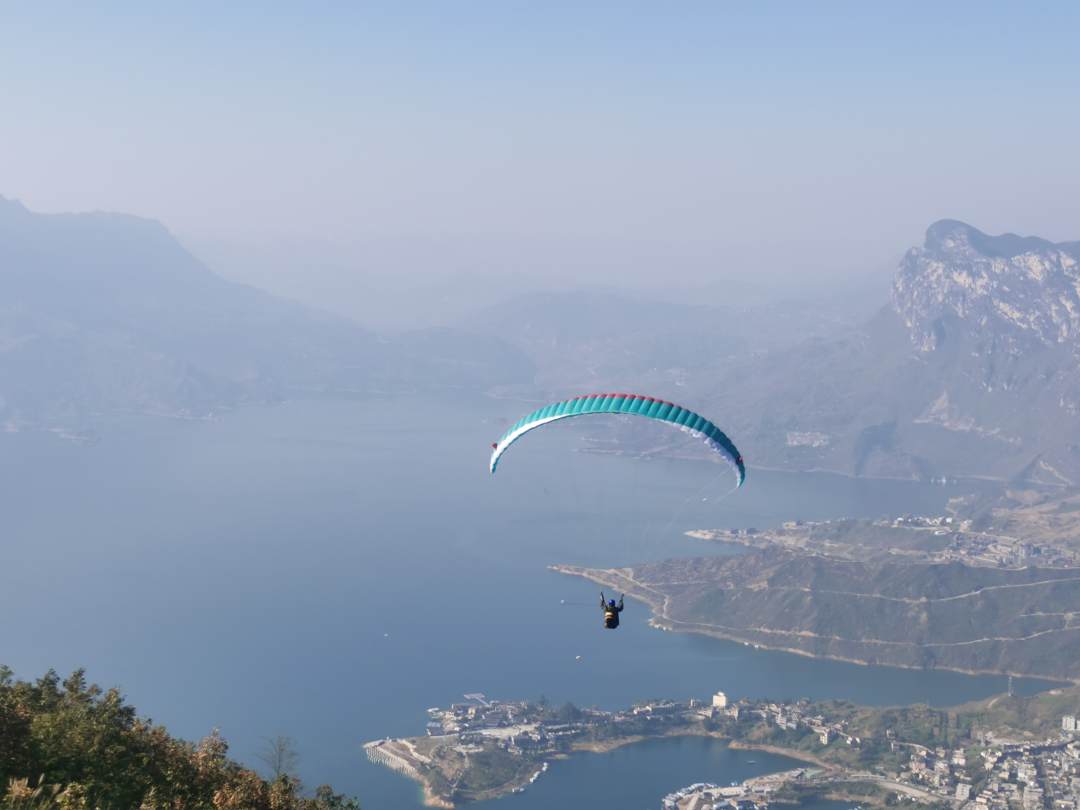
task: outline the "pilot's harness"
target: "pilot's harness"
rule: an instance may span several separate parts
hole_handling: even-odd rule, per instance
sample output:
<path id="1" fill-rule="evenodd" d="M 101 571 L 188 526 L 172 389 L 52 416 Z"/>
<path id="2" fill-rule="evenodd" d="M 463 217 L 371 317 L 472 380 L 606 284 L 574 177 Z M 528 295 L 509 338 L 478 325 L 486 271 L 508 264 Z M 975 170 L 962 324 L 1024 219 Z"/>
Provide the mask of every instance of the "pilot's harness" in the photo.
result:
<path id="1" fill-rule="evenodd" d="M 618 615 L 618 611 L 610 607 L 605 607 L 604 616 L 605 626 L 612 627 L 617 625 L 619 621 Z"/>

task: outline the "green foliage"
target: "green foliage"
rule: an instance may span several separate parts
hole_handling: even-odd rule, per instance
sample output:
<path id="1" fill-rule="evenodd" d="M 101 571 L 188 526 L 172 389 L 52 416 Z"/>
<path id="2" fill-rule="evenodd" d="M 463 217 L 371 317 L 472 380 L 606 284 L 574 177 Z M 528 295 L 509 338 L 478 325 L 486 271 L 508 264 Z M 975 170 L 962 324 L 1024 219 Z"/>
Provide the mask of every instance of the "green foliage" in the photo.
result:
<path id="1" fill-rule="evenodd" d="M 555 711 L 555 719 L 561 723 L 571 723 L 579 720 L 582 716 L 582 712 L 572 703 L 566 702 Z"/>
<path id="2" fill-rule="evenodd" d="M 891 730 L 897 739 L 929 747 L 953 747 L 961 737 L 965 737 L 969 724 L 961 724 L 955 713 L 932 708 L 924 704 L 915 704 L 910 706 L 870 710 L 864 712 L 855 725 L 857 732 L 865 737 L 882 738 L 887 730 Z"/>
<path id="3" fill-rule="evenodd" d="M 535 705 L 540 712 L 541 717 L 546 721 L 556 723 L 570 723 L 578 720 L 583 716 L 583 712 L 577 707 L 573 703 L 567 702 L 557 707 L 550 704 L 543 695 Z"/>
<path id="4" fill-rule="evenodd" d="M 10 668 L 0 667 L 0 810 L 264 810 L 359 810 L 356 801 L 336 794 L 327 786 L 318 787 L 313 798 L 301 797 L 299 781 L 285 773 L 270 782 L 227 758 L 228 745 L 215 730 L 197 745 L 171 737 L 165 729 L 139 717 L 118 691 L 88 684 L 81 669 L 62 681 L 53 670 L 33 682 L 16 681 Z"/>

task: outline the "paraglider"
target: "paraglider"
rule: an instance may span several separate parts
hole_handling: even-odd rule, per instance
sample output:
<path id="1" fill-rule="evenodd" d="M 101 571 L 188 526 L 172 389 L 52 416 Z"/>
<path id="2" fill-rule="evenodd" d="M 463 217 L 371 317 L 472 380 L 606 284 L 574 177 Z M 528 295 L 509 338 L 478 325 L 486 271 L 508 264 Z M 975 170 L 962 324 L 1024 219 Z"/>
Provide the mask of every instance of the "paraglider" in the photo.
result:
<path id="1" fill-rule="evenodd" d="M 602 591 L 600 603 L 604 614 L 604 627 L 607 629 L 617 629 L 619 625 L 619 614 L 624 610 L 624 600 L 622 595 L 617 604 L 614 599 L 606 600 Z"/>
<path id="2" fill-rule="evenodd" d="M 515 442 L 527 433 L 552 422 L 572 417 L 590 415 L 635 415 L 665 423 L 698 438 L 730 465 L 735 475 L 735 485 L 731 492 L 737 490 L 745 482 L 746 472 L 743 457 L 734 444 L 718 426 L 705 417 L 675 403 L 645 395 L 622 393 L 584 395 L 549 404 L 530 413 L 513 424 L 492 447 L 488 470 L 494 474 L 502 457 Z M 620 622 L 619 614 L 624 610 L 624 600 L 606 599 L 601 592 L 601 605 L 605 629 L 617 629 Z M 701 502 L 709 502 L 709 497 L 701 497 Z M 568 604 L 564 599 L 559 604 Z M 696 496 L 689 495 L 687 501 Z"/>
<path id="3" fill-rule="evenodd" d="M 555 421 L 577 416 L 607 414 L 623 414 L 640 416 L 664 422 L 700 438 L 730 464 L 735 472 L 737 489 L 745 480 L 745 466 L 742 456 L 731 440 L 710 420 L 686 408 L 667 401 L 636 394 L 613 393 L 585 395 L 550 404 L 531 413 L 514 423 L 498 441 L 494 443 L 489 465 L 490 472 L 494 473 L 502 456 L 511 445 L 528 432 Z"/>

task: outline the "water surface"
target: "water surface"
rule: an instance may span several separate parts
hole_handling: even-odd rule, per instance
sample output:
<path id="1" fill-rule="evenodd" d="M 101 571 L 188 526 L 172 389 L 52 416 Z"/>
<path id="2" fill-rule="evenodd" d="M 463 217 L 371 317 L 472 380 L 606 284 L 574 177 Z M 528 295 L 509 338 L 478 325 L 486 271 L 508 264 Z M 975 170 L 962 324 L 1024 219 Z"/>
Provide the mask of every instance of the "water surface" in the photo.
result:
<path id="1" fill-rule="evenodd" d="M 863 667 L 763 651 L 734 643 L 651 630 L 644 607 L 630 602 L 618 633 L 602 632 L 593 585 L 547 571 L 551 563 L 607 566 L 732 550 L 683 536 L 689 527 L 768 526 L 787 519 L 939 512 L 947 498 L 975 485 L 940 486 L 751 470 L 746 487 L 729 498 L 727 469 L 702 462 L 638 460 L 573 452 L 583 446 L 577 429 L 552 425 L 546 437 L 529 436 L 507 454 L 494 478 L 486 470 L 490 442 L 529 405 L 505 401 L 419 398 L 301 402 L 238 411 L 213 422 L 134 420 L 113 426 L 91 447 L 39 435 L 0 435 L 0 504 L 4 517 L 0 658 L 23 676 L 86 666 L 90 679 L 121 686 L 140 710 L 190 739 L 219 726 L 237 757 L 253 763 L 262 738 L 284 732 L 297 739 L 303 779 L 359 794 L 367 809 L 416 807 L 414 785 L 363 760 L 360 744 L 369 739 L 422 732 L 427 707 L 455 702 L 466 692 L 615 708 L 648 697 L 704 697 L 721 688 L 733 697 L 841 697 L 865 703 L 956 703 L 1004 690 L 1004 678 Z M 724 747 L 698 740 L 628 748 L 614 755 L 573 758 L 541 779 L 530 793 L 557 792 L 562 808 L 591 807 L 591 791 L 611 791 L 631 773 L 671 773 L 657 786 L 648 775 L 633 783 L 661 795 L 687 781 L 731 781 L 742 770 L 695 763 L 728 762 Z M 687 772 L 671 768 L 687 756 Z"/>

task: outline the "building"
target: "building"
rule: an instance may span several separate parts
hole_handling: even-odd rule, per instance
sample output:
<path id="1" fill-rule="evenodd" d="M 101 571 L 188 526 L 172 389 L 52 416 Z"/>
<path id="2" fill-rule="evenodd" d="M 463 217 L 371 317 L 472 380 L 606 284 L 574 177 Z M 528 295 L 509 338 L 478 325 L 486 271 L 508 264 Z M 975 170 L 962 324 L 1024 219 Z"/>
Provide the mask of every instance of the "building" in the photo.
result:
<path id="1" fill-rule="evenodd" d="M 1076 717 L 1072 715 L 1065 715 L 1062 717 L 1061 724 L 1062 730 L 1072 732 L 1079 730 Z"/>
<path id="2" fill-rule="evenodd" d="M 716 709 L 723 709 L 727 707 L 728 701 L 726 694 L 720 690 L 712 696 L 712 707 Z"/>

